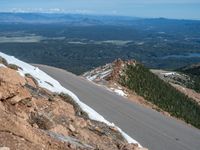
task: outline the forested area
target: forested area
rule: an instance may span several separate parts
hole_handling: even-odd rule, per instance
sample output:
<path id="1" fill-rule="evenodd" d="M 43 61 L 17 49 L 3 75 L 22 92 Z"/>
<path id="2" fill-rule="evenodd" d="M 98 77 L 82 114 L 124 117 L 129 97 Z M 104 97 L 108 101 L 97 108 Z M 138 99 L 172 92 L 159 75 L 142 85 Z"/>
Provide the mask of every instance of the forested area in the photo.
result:
<path id="1" fill-rule="evenodd" d="M 171 115 L 184 120 L 188 123 L 198 128 L 200 128 L 200 107 L 196 102 L 177 90 L 169 84 L 165 82 L 155 75 L 142 65 L 140 64 L 136 64 L 136 66 L 132 65 L 128 65 L 126 70 L 124 70 L 124 74 L 120 77 L 120 83 L 124 86 L 125 86 L 134 91 L 139 95 L 144 97 L 147 100 L 153 103 L 165 111 L 169 112 Z"/>

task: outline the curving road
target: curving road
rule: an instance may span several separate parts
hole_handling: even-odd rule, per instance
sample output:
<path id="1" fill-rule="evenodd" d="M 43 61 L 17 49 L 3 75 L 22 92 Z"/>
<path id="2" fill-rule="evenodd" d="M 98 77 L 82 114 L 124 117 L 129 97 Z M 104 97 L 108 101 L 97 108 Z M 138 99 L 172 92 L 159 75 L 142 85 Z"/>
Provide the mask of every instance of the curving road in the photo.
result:
<path id="1" fill-rule="evenodd" d="M 84 79 L 70 73 L 64 70 L 48 66 L 40 65 L 35 65 L 57 80 L 66 88 L 70 90 L 76 94 L 80 99 L 82 101 L 93 108 L 102 115 L 109 121 L 114 123 L 145 147 L 149 148 L 149 150 L 200 150 L 200 130 L 189 126 L 177 120 L 163 115 L 153 110 L 146 108 L 128 100 L 109 91 L 102 87 L 96 85 Z"/>

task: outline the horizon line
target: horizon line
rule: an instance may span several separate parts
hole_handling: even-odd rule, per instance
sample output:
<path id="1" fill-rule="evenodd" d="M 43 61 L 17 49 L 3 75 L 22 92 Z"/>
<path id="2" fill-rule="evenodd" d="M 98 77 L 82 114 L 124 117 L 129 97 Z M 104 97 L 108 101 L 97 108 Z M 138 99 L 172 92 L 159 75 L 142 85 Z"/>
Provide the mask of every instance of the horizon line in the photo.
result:
<path id="1" fill-rule="evenodd" d="M 163 16 L 158 17 L 154 17 L 136 16 L 115 14 L 101 14 L 95 13 L 97 14 L 93 13 L 84 13 L 68 12 L 61 12 L 57 11 L 59 12 L 43 11 L 37 11 L 39 12 L 35 11 L 0 11 L 0 13 L 11 13 L 15 14 L 13 13 L 20 14 L 18 13 L 25 14 L 56 14 L 71 15 L 79 15 L 94 16 L 99 16 L 114 17 L 124 17 L 131 18 L 146 19 L 162 19 L 177 20 L 187 20 L 196 21 L 200 21 L 200 18 L 178 18 L 162 17 Z"/>

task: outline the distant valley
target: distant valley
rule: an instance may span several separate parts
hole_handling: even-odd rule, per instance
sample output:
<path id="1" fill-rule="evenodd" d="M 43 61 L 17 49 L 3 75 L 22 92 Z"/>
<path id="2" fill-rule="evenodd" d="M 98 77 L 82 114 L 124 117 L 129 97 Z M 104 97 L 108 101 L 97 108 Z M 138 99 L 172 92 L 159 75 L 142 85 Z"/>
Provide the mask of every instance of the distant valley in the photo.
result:
<path id="1" fill-rule="evenodd" d="M 132 17 L 104 16 L 77 15 L 69 14 L 51 14 L 29 13 L 0 13 L 0 51 L 16 57 L 30 63 L 37 63 L 49 65 L 65 69 L 77 74 L 81 74 L 96 67 L 109 63 L 118 58 L 120 58 L 124 60 L 135 59 L 141 62 L 150 68 L 161 69 L 167 69 L 172 70 L 191 64 L 200 62 L 200 21 L 186 20 L 174 20 L 162 18 L 153 19 L 137 18 Z"/>

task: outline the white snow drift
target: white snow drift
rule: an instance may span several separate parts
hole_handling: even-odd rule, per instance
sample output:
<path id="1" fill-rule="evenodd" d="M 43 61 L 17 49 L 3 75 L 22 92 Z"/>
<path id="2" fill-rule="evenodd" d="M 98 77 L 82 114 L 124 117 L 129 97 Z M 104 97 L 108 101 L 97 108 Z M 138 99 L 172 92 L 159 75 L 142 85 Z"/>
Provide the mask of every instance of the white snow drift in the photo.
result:
<path id="1" fill-rule="evenodd" d="M 112 88 L 110 89 L 112 90 L 117 94 L 121 96 L 127 97 L 126 96 L 128 95 L 124 93 L 125 92 L 120 89 L 116 89 Z"/>
<path id="2" fill-rule="evenodd" d="M 21 74 L 19 75 L 25 76 L 25 74 L 29 74 L 31 75 L 37 80 L 40 87 L 45 88 L 53 92 L 61 93 L 62 92 L 67 94 L 73 98 L 75 102 L 77 102 L 82 109 L 89 115 L 90 119 L 98 121 L 103 122 L 110 126 L 115 126 L 124 137 L 127 141 L 129 143 L 133 143 L 138 144 L 141 148 L 141 145 L 135 140 L 129 136 L 118 127 L 108 121 L 102 116 L 93 109 L 82 102 L 79 99 L 75 94 L 61 86 L 61 84 L 57 81 L 38 68 L 28 64 L 15 58 L 16 57 L 6 55 L 6 54 L 0 52 L 0 56 L 7 60 L 8 63 L 10 64 L 14 64 L 22 68 L 17 71 Z"/>

